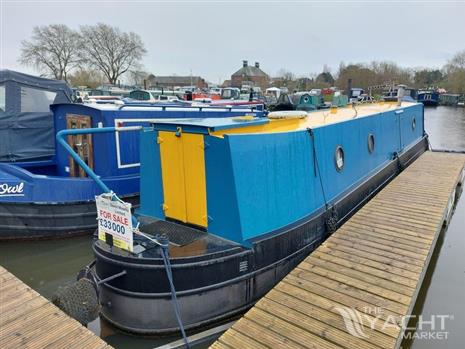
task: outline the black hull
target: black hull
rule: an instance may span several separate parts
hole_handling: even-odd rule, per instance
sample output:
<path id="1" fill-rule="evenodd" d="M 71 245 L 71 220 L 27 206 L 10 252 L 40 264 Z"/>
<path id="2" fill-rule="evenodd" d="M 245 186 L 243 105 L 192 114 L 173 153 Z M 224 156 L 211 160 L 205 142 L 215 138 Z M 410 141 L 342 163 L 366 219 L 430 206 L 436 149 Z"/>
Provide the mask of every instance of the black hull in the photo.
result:
<path id="1" fill-rule="evenodd" d="M 435 107 L 439 105 L 439 101 L 431 101 L 427 100 L 429 101 L 421 101 L 419 102 L 423 103 L 424 106 L 428 106 Z"/>
<path id="2" fill-rule="evenodd" d="M 264 295 L 310 253 L 319 246 L 333 229 L 340 225 L 386 184 L 427 149 L 427 140 L 424 138 L 354 190 L 346 194 L 327 211 L 319 212 L 303 221 L 271 235 L 252 241 L 250 249 L 234 246 L 221 253 L 172 259 L 173 275 L 183 322 L 187 330 L 209 325 L 244 311 Z M 126 269 L 127 275 L 100 286 L 100 297 L 102 305 L 102 317 L 115 326 L 125 331 L 140 334 L 163 335 L 179 330 L 173 311 L 165 270 L 160 258 L 137 258 L 119 253 L 113 253 L 108 245 L 97 241 L 94 245 L 97 278 L 102 279 Z"/>
<path id="3" fill-rule="evenodd" d="M 0 203 L 0 241 L 5 240 L 14 240 L 63 238 L 73 236 L 93 233 L 97 227 L 96 216 L 96 208 L 94 200 L 89 202 L 67 203 L 58 203 L 54 204 L 44 203 L 10 203 L 4 202 Z M 137 207 L 139 203 L 139 195 L 123 198 Z"/>

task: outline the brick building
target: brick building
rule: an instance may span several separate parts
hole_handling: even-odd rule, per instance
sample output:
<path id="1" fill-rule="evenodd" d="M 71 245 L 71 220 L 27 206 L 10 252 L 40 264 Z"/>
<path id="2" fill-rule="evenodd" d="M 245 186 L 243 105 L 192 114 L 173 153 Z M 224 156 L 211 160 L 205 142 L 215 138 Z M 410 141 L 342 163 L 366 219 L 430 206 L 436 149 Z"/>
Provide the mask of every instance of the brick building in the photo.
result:
<path id="1" fill-rule="evenodd" d="M 244 85 L 248 85 L 260 87 L 263 89 L 267 89 L 269 82 L 269 76 L 262 70 L 260 68 L 259 62 L 255 62 L 255 66 L 249 66 L 248 61 L 244 60 L 241 68 L 231 75 L 231 86 L 240 88 Z"/>

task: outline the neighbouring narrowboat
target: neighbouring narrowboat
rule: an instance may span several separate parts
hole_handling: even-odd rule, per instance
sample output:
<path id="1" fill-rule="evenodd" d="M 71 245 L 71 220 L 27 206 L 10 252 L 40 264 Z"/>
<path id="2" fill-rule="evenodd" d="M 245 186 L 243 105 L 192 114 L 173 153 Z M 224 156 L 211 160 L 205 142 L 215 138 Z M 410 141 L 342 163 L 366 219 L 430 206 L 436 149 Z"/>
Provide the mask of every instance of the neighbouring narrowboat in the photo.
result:
<path id="1" fill-rule="evenodd" d="M 457 106 L 460 100 L 461 95 L 459 94 L 454 94 L 444 93 L 439 96 L 439 103 L 440 105 L 449 106 Z"/>
<path id="2" fill-rule="evenodd" d="M 464 107 L 465 105 L 465 95 L 461 95 L 458 101 L 457 106 L 462 107 Z"/>
<path id="3" fill-rule="evenodd" d="M 424 104 L 426 106 L 438 106 L 439 102 L 439 94 L 437 91 L 433 90 L 419 90 L 417 94 L 417 101 Z"/>
<path id="4" fill-rule="evenodd" d="M 288 111 L 288 118 L 283 118 L 284 111 L 263 119 L 228 118 L 193 120 L 168 120 L 154 123 L 140 132 L 141 204 L 137 211 L 141 231 L 148 235 L 165 234 L 170 240 L 169 250 L 173 277 L 182 320 L 186 329 L 201 327 L 243 312 L 267 292 L 376 192 L 427 149 L 422 104 L 404 102 L 400 106 L 395 103 L 369 104 L 309 113 Z M 99 287 L 102 317 L 120 329 L 141 334 L 165 334 L 180 330 L 172 308 L 170 288 L 166 275 L 160 247 L 151 241 L 136 238 L 133 253 L 113 246 L 110 239 L 94 241 L 93 248 L 96 260 L 94 272 L 97 281 L 104 280 Z"/>
<path id="5" fill-rule="evenodd" d="M 323 108 L 327 107 L 324 101 L 323 95 L 305 91 L 303 92 L 297 92 L 293 94 L 281 93 L 278 99 L 275 104 L 267 106 L 272 111 L 287 111 L 291 110 L 312 111 Z"/>
<path id="6" fill-rule="evenodd" d="M 50 101 L 44 110 L 30 114 L 29 119 L 18 109 L 18 115 L 9 113 L 8 130 L 0 127 L 2 150 L 2 156 L 5 161 L 0 163 L 0 240 L 16 239 L 62 237 L 76 234 L 91 233 L 97 228 L 96 219 L 95 196 L 102 192 L 95 183 L 77 164 L 63 148 L 55 145 L 55 134 L 60 130 L 92 127 L 149 125 L 149 123 L 163 118 L 189 119 L 252 115 L 263 116 L 263 111 L 247 108 L 229 108 L 152 105 L 140 103 L 126 104 L 85 104 L 59 103 L 51 106 L 52 114 L 49 110 Z M 139 132 L 127 132 L 126 133 L 68 136 L 68 143 L 114 192 L 137 207 L 139 200 Z M 7 86 L 7 105 L 16 98 L 15 106 L 22 107 L 28 103 L 22 90 L 15 96 L 10 93 Z M 31 104 L 31 108 L 37 108 L 37 103 Z M 5 117 L 0 114 L 0 121 Z"/>

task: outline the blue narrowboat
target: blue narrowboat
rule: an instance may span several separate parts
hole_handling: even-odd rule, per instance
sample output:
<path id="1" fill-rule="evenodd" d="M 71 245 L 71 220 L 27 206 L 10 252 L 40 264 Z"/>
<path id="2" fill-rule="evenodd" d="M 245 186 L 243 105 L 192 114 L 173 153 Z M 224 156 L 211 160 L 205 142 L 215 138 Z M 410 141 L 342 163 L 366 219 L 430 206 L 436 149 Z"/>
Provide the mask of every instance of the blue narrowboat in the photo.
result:
<path id="1" fill-rule="evenodd" d="M 98 187 L 76 163 L 63 148 L 55 145 L 55 135 L 59 130 L 95 127 L 147 125 L 159 119 L 170 118 L 211 118 L 248 115 L 263 116 L 263 112 L 253 109 L 237 108 L 191 107 L 173 105 L 132 103 L 128 104 L 88 104 L 56 103 L 50 107 L 52 112 L 46 111 L 47 118 L 46 131 L 42 129 L 42 125 L 30 120 L 20 125 L 18 117 L 12 116 L 12 126 L 0 140 L 1 145 L 6 140 L 12 140 L 6 151 L 1 147 L 5 162 L 0 162 L 0 239 L 16 239 L 56 237 L 93 232 L 96 227 L 95 195 L 102 193 Z M 68 136 L 68 143 L 114 192 L 137 207 L 139 200 L 139 132 L 126 132 L 113 134 Z M 23 156 L 42 148 L 44 156 L 25 160 Z M 27 134 L 21 127 L 38 127 Z M 25 103 L 24 94 L 16 97 L 22 100 L 18 105 Z M 14 159 L 6 154 L 19 154 Z M 14 124 L 21 126 L 18 131 L 14 128 Z"/>
<path id="2" fill-rule="evenodd" d="M 269 118 L 237 119 L 228 118 L 189 120 L 168 120 L 154 123 L 140 132 L 141 199 L 137 214 L 141 231 L 148 236 L 166 235 L 170 241 L 169 250 L 172 274 L 182 320 L 187 330 L 228 318 L 245 310 L 266 293 L 377 191 L 428 148 L 424 128 L 423 104 L 404 102 L 400 105 L 393 103 L 370 104 L 313 113 L 289 112 L 270 113 Z M 99 284 L 101 315 L 112 324 L 126 331 L 145 334 L 164 334 L 181 329 L 171 305 L 170 283 L 166 276 L 162 249 L 151 240 L 135 238 L 133 252 L 120 249 L 107 238 L 96 240 L 93 246 L 96 261 L 93 273 L 97 281 L 106 280 Z"/>
<path id="3" fill-rule="evenodd" d="M 438 106 L 439 102 L 439 94 L 437 91 L 433 90 L 419 90 L 417 94 L 417 101 L 424 104 L 426 106 Z"/>

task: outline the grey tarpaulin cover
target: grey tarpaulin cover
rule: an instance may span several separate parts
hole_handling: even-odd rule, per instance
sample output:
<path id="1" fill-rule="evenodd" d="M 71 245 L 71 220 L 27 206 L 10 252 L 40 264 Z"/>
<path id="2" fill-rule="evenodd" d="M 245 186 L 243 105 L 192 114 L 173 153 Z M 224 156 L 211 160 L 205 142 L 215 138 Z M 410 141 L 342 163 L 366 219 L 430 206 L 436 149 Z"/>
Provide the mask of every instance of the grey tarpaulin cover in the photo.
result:
<path id="1" fill-rule="evenodd" d="M 51 157 L 54 153 L 55 144 L 53 116 L 49 108 L 50 104 L 71 102 L 72 91 L 68 85 L 63 81 L 52 80 L 33 76 L 9 70 L 0 70 L 0 162 L 15 161 L 25 161 Z"/>

